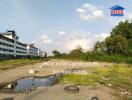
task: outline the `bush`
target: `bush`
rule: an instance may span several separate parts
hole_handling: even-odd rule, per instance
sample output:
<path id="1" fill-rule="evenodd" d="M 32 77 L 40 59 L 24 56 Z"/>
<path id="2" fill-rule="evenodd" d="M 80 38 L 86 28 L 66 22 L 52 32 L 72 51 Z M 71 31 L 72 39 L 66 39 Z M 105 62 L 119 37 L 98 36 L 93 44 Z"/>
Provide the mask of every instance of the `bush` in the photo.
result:
<path id="1" fill-rule="evenodd" d="M 64 54 L 63 56 L 63 54 L 59 57 L 56 58 L 71 60 L 76 60 L 91 61 L 103 61 L 110 62 L 121 63 L 119 62 L 126 63 L 132 63 L 132 56 L 126 55 L 127 56 L 123 55 L 115 54 L 116 55 L 112 54 L 103 53 L 91 52 L 86 52 L 88 53 L 83 53 L 76 55 L 68 54 Z"/>

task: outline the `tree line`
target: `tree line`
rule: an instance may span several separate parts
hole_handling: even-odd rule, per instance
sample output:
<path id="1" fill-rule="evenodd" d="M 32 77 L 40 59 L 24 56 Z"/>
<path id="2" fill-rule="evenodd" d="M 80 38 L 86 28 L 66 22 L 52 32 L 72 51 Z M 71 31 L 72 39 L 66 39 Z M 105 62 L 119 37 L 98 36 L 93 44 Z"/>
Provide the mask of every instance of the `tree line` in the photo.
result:
<path id="1" fill-rule="evenodd" d="M 65 53 L 61 53 L 57 50 L 53 50 L 52 54 L 53 52 L 54 57 L 68 59 L 74 59 L 91 60 L 108 61 L 127 62 L 132 63 L 132 21 L 131 21 L 125 20 L 127 21 L 120 21 L 118 25 L 114 27 L 110 33 L 110 37 L 109 35 L 105 40 L 101 42 L 97 41 L 94 46 L 92 51 L 84 52 L 83 53 L 83 49 L 79 46 L 75 49 L 71 51 L 67 54 Z"/>

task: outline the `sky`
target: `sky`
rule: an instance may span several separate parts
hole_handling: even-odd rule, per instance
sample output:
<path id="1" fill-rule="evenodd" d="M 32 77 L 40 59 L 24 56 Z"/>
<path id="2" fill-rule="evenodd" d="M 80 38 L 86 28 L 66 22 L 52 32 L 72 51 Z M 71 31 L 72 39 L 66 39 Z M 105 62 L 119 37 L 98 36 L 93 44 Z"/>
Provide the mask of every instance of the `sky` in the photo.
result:
<path id="1" fill-rule="evenodd" d="M 4 32 L 7 30 L 15 30 L 17 35 L 20 37 L 19 40 L 21 42 L 31 44 L 29 43 L 34 43 L 36 47 L 40 48 L 40 49 L 45 51 L 49 54 L 55 49 L 60 51 L 61 52 L 68 52 L 74 49 L 78 46 L 82 47 L 84 51 L 92 50 L 93 47 L 96 41 L 102 41 L 108 36 L 109 36 L 112 29 L 115 26 L 121 21 L 128 19 L 129 21 L 132 17 L 132 0 L 0 0 L 0 32 Z M 124 7 L 124 16 L 122 17 L 114 17 L 110 16 L 110 7 L 114 6 L 117 5 Z"/>

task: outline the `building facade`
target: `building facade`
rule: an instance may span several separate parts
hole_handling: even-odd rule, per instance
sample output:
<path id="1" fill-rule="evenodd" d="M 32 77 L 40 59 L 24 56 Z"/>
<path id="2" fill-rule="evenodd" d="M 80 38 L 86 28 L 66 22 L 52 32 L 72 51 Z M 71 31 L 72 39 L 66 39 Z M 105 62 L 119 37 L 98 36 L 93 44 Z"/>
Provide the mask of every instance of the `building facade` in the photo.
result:
<path id="1" fill-rule="evenodd" d="M 30 45 L 22 43 L 18 41 L 19 37 L 16 35 L 15 31 L 5 31 L 7 32 L 0 33 L 0 58 L 6 57 L 4 58 L 11 57 L 19 58 L 26 57 L 36 57 L 40 56 L 40 51 L 42 51 L 38 49 L 38 48 L 31 44 Z"/>
<path id="2" fill-rule="evenodd" d="M 29 44 L 31 45 L 27 45 L 27 55 L 31 57 L 35 57 L 39 56 L 38 51 L 39 49 L 34 46 L 34 44 Z"/>
<path id="3" fill-rule="evenodd" d="M 47 57 L 47 53 L 42 51 L 39 49 L 38 51 L 38 55 L 41 57 Z"/>

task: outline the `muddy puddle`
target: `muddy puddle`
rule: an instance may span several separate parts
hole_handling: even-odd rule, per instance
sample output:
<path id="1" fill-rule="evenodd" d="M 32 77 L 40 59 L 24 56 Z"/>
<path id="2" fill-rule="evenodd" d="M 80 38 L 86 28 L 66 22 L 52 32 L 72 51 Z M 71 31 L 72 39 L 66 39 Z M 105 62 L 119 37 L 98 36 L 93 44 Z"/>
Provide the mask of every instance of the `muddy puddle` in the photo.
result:
<path id="1" fill-rule="evenodd" d="M 52 75 L 44 77 L 38 77 L 30 76 L 19 79 L 9 84 L 4 88 L 8 89 L 6 88 L 10 89 L 9 88 L 13 91 L 18 92 L 25 92 L 30 91 L 39 87 L 46 87 L 51 86 L 57 82 L 58 78 L 59 78 L 63 75 L 61 74 L 56 74 Z"/>

